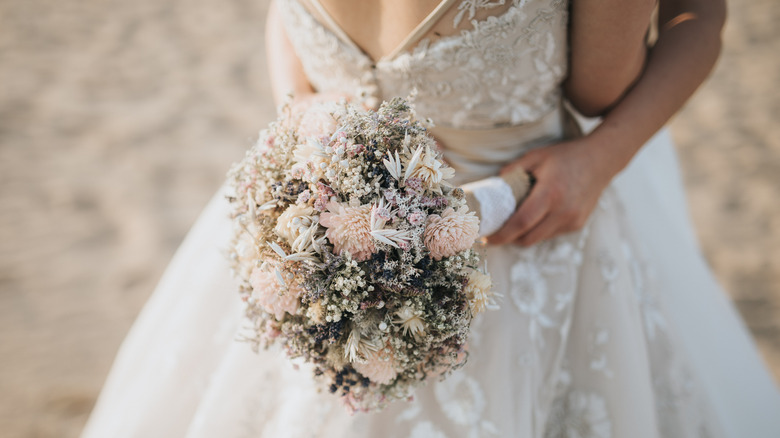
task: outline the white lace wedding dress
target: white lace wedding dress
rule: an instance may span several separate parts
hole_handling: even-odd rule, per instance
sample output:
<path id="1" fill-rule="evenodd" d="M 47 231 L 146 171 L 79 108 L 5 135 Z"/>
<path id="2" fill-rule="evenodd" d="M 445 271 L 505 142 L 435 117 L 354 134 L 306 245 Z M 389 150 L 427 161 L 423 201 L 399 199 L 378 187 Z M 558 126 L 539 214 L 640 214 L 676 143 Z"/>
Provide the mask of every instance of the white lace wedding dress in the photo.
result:
<path id="1" fill-rule="evenodd" d="M 306 365 L 297 371 L 278 349 L 253 353 L 248 344 L 238 341 L 243 309 L 223 256 L 230 232 L 226 203 L 218 193 L 191 231 L 124 344 L 83 437 L 414 437 L 588 437 L 780 437 L 780 397 L 739 317 L 703 262 L 690 226 L 674 154 L 668 135 L 662 131 L 644 147 L 626 170 L 609 186 L 584 230 L 525 249 L 513 246 L 487 247 L 487 265 L 502 296 L 500 309 L 483 314 L 474 324 L 468 364 L 445 380 L 419 390 L 413 402 L 400 402 L 378 414 L 349 416 L 330 393 L 318 393 Z M 352 93 L 370 103 L 415 91 L 417 112 L 438 124 L 433 132 L 446 147 L 446 158 L 456 168 L 460 183 L 494 175 L 501 165 L 530 149 L 561 138 L 565 119 L 559 86 L 566 73 L 567 3 L 562 0 L 445 0 L 394 53 L 374 62 L 347 37 L 316 1 L 281 0 L 277 2 L 288 34 L 310 80 L 318 90 Z"/>

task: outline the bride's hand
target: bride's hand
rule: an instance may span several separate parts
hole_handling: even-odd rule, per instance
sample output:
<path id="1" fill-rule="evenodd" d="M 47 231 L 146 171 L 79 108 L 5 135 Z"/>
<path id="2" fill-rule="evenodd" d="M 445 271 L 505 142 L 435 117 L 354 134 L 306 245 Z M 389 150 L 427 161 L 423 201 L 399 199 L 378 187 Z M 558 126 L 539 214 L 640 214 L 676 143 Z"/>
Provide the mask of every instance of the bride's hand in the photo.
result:
<path id="1" fill-rule="evenodd" d="M 520 166 L 533 175 L 536 181 L 528 196 L 505 224 L 495 233 L 488 237 L 488 243 L 493 244 L 515 243 L 524 246 L 529 246 L 565 233 L 576 231 L 582 228 L 596 205 L 601 194 L 614 176 L 609 158 L 589 147 L 590 138 L 585 137 L 532 150 L 503 169 L 502 173 L 516 166 Z"/>

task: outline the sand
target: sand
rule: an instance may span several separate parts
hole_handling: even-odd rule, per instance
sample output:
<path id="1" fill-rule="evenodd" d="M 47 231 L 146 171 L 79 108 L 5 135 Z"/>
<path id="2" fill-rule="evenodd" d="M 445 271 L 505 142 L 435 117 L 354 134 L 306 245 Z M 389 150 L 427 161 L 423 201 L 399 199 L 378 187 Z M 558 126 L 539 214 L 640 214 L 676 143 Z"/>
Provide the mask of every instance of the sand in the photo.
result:
<path id="1" fill-rule="evenodd" d="M 219 186 L 230 163 L 240 158 L 256 134 L 273 116 L 262 40 L 267 1 L 229 0 L 220 1 L 0 0 L 0 389 L 0 429 L 5 437 L 77 437 L 97 396 L 120 343 L 190 225 Z M 705 254 L 716 274 L 735 299 L 776 377 L 780 377 L 780 205 L 776 202 L 780 180 L 780 92 L 780 37 L 780 6 L 773 0 L 754 0 L 732 4 L 723 57 L 711 79 L 672 124 L 684 168 L 694 218 Z"/>

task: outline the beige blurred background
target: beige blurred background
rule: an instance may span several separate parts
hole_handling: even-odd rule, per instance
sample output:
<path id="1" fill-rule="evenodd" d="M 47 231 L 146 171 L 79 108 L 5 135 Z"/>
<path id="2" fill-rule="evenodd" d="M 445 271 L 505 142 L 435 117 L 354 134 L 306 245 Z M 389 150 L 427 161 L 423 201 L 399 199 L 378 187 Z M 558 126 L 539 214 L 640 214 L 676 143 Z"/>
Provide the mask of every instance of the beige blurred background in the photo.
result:
<path id="1" fill-rule="evenodd" d="M 190 225 L 221 182 L 230 163 L 240 158 L 255 136 L 274 116 L 265 66 L 263 35 L 267 0 L 0 0 L 0 435 L 7 437 L 77 437 L 97 396 L 120 343 Z M 775 0 L 732 0 L 723 56 L 711 79 L 672 124 L 683 164 L 694 218 L 705 254 L 716 274 L 735 299 L 776 378 L 780 378 L 780 146 L 780 4 Z"/>

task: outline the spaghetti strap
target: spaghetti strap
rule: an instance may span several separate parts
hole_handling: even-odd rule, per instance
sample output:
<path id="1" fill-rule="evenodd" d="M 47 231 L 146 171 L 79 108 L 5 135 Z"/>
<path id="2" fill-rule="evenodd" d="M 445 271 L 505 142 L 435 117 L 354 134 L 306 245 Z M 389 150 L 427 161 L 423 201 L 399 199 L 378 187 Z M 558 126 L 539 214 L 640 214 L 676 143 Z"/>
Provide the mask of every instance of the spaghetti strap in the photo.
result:
<path id="1" fill-rule="evenodd" d="M 441 17 L 448 12 L 453 3 L 458 0 L 442 0 L 436 8 L 398 45 L 398 47 L 387 55 L 381 58 L 382 60 L 393 59 L 401 53 L 409 49 L 434 26 L 436 25 Z"/>
<path id="2" fill-rule="evenodd" d="M 429 31 L 457 0 L 442 0 L 431 13 L 409 33 L 394 50 L 374 61 L 377 62 L 390 60 L 412 47 L 419 39 Z M 370 59 L 372 58 L 347 34 L 318 0 L 306 0 L 321 18 L 324 22 L 322 23 L 344 42 L 352 46 L 361 52 Z"/>

